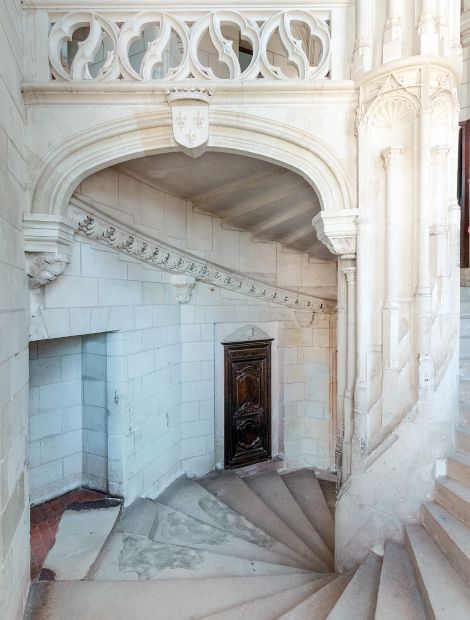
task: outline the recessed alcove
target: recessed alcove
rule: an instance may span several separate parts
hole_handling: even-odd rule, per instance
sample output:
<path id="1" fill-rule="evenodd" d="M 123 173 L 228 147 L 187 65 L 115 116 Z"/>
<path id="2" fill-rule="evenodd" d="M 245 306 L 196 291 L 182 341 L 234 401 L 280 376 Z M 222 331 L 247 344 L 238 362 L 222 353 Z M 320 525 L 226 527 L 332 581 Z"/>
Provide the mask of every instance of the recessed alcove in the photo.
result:
<path id="1" fill-rule="evenodd" d="M 108 490 L 106 364 L 106 334 L 92 334 L 38 341 L 30 343 L 30 475 L 31 484 L 30 501 L 35 504 L 60 495 L 72 489 L 83 487 L 103 491 Z"/>

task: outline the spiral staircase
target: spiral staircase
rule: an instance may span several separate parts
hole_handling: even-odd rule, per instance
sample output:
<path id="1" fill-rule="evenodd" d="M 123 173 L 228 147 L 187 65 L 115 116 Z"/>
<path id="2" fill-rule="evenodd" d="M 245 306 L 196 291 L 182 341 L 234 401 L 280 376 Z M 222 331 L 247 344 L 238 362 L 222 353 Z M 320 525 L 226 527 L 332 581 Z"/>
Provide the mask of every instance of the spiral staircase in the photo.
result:
<path id="1" fill-rule="evenodd" d="M 462 294 L 461 371 L 461 397 L 460 420 L 455 435 L 455 451 L 446 458 L 446 476 L 438 477 L 435 484 L 434 501 L 423 501 L 419 522 L 405 524 L 403 542 L 387 541 L 385 546 L 372 549 L 360 566 L 341 574 L 334 573 L 334 519 L 321 485 L 312 470 L 305 469 L 281 475 L 274 470 L 243 477 L 233 472 L 219 472 L 200 480 L 180 478 L 156 499 L 139 498 L 121 513 L 101 549 L 96 549 L 94 559 L 83 580 L 40 581 L 32 586 L 26 618 L 33 620 L 125 620 L 311 620 L 470 620 L 470 296 L 464 288 Z"/>

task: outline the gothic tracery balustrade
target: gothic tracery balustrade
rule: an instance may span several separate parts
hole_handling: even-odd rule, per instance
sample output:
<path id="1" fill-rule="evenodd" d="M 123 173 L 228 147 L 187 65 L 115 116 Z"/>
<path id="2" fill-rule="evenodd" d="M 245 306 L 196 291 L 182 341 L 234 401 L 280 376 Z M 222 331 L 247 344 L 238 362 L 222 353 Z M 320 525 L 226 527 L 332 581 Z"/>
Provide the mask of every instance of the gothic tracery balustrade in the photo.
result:
<path id="1" fill-rule="evenodd" d="M 276 80 L 309 80 L 329 77 L 331 49 L 329 24 L 324 15 L 305 10 L 289 10 L 277 11 L 261 19 L 254 13 L 229 10 L 217 10 L 200 14 L 197 18 L 178 12 L 144 11 L 130 16 L 113 18 L 107 13 L 79 11 L 60 16 L 57 20 L 51 14 L 51 28 L 49 36 L 49 60 L 52 79 L 61 81 L 82 80 L 126 80 L 131 81 L 154 80 L 176 81 L 191 78 L 206 80 L 253 80 L 261 78 Z"/>

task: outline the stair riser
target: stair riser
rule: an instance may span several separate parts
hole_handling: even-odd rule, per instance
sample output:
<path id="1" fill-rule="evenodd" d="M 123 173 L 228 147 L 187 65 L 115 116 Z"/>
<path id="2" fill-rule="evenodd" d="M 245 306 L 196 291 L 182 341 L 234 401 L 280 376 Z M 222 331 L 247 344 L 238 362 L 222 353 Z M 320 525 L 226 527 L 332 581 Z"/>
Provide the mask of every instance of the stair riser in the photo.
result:
<path id="1" fill-rule="evenodd" d="M 462 298 L 461 300 L 460 307 L 460 313 L 463 314 L 470 314 L 470 299 L 466 298 Z"/>
<path id="2" fill-rule="evenodd" d="M 459 407 L 459 418 L 462 424 L 466 425 L 470 425 L 470 408 L 468 405 L 468 403 L 460 402 Z"/>
<path id="3" fill-rule="evenodd" d="M 470 504 L 464 501 L 442 485 L 436 484 L 435 491 L 435 499 L 438 503 L 468 526 L 470 528 Z"/>
<path id="4" fill-rule="evenodd" d="M 416 583 L 420 592 L 424 608 L 426 613 L 426 617 L 434 620 L 435 616 L 430 603 L 428 595 L 427 590 L 422 579 L 421 575 L 411 543 L 409 539 L 408 534 L 405 527 L 404 538 L 404 545 L 410 559 L 413 569 Z"/>
<path id="5" fill-rule="evenodd" d="M 470 434 L 456 430 L 456 446 L 458 450 L 470 453 Z"/>
<path id="6" fill-rule="evenodd" d="M 452 479 L 457 481 L 469 487 L 470 487 L 470 467 L 458 461 L 454 461 L 451 457 L 447 461 L 447 476 Z"/>
<path id="7" fill-rule="evenodd" d="M 470 558 L 465 555 L 441 526 L 439 522 L 422 506 L 422 518 L 424 526 L 430 535 L 463 578 L 470 584 Z"/>

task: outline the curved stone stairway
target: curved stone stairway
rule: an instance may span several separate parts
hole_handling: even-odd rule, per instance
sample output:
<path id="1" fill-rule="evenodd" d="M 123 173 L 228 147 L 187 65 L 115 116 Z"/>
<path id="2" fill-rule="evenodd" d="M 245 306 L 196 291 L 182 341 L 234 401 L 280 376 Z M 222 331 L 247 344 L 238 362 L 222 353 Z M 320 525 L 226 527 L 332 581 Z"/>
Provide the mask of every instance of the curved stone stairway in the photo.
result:
<path id="1" fill-rule="evenodd" d="M 470 536 L 470 435 L 463 427 L 458 434 L 458 451 L 448 458 L 448 477 L 437 480 L 435 502 L 423 503 L 422 525 L 406 525 L 404 545 L 388 541 L 384 555 L 371 551 L 360 566 L 341 575 L 333 573 L 334 522 L 320 485 L 310 469 L 281 475 L 269 472 L 243 478 L 231 471 L 201 480 L 179 479 L 156 500 L 139 499 L 125 509 L 83 580 L 34 583 L 27 617 L 37 620 L 118 620 L 122 619 L 151 620 L 321 620 L 408 620 L 430 618 L 440 620 L 469 620 L 470 614 Z"/>

